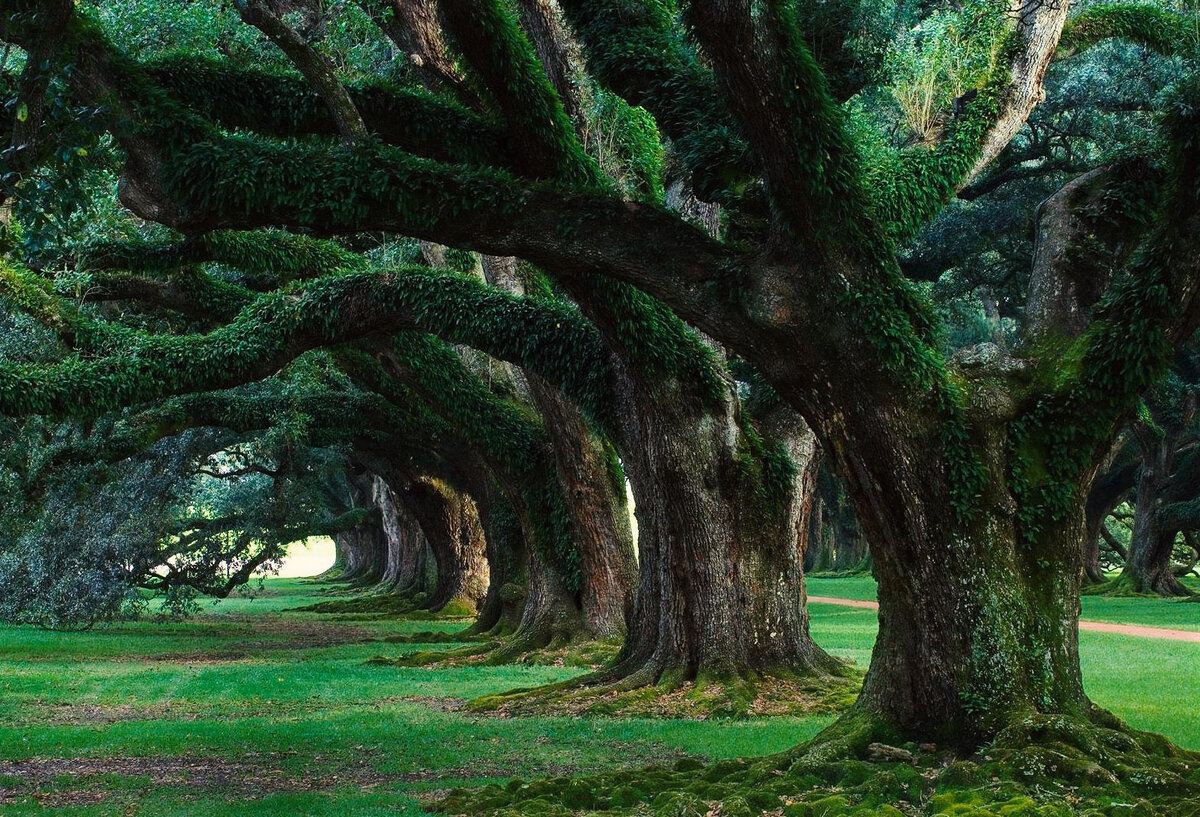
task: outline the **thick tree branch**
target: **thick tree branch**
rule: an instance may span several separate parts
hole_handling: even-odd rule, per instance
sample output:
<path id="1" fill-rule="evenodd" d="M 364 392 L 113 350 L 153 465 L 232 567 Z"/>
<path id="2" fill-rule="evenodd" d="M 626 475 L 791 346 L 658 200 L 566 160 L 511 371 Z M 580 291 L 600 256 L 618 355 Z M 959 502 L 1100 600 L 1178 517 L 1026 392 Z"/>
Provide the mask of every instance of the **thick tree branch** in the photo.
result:
<path id="1" fill-rule="evenodd" d="M 309 349 L 409 329 L 423 329 L 519 363 L 555 383 L 597 419 L 607 417 L 611 375 L 595 329 L 575 311 L 553 303 L 522 299 L 494 289 L 472 278 L 418 268 L 389 273 L 360 273 L 316 281 L 306 288 L 260 297 L 226 326 L 201 336 L 159 336 L 97 326 L 21 276 L 10 276 L 8 286 L 31 288 L 39 300 L 34 305 L 52 326 L 56 316 L 69 315 L 69 320 L 58 319 L 73 340 L 96 335 L 110 351 L 105 357 L 90 361 L 71 361 L 49 367 L 8 366 L 0 370 L 0 411 L 12 414 L 46 413 L 83 416 L 173 394 L 222 388 L 261 379 Z"/>
<path id="2" fill-rule="evenodd" d="M 289 137 L 300 134 L 338 135 L 338 126 L 318 93 L 302 78 L 238 65 L 228 61 L 181 54 L 162 57 L 145 64 L 147 75 L 182 104 L 225 128 L 249 130 L 270 136 Z M 345 89 L 370 132 L 384 142 L 421 156 L 444 161 L 505 167 L 509 166 L 504 131 L 493 122 L 428 92 L 397 88 L 381 82 L 348 83 Z"/>
<path id="3" fill-rule="evenodd" d="M 1106 40 L 1121 39 L 1136 43 L 1163 55 L 1175 55 L 1200 48 L 1200 21 L 1194 16 L 1151 4 L 1110 4 L 1092 6 L 1069 18 L 1064 27 L 1058 53 L 1058 57 L 1070 57 Z"/>
<path id="4" fill-rule="evenodd" d="M 441 0 L 446 22 L 476 74 L 480 76 L 497 105 L 514 145 L 522 176 L 557 180 L 577 189 L 598 189 L 606 186 L 601 173 L 577 140 L 573 124 L 545 72 L 532 45 L 511 13 L 495 0 Z"/>
<path id="5" fill-rule="evenodd" d="M 584 47 L 590 70 L 611 90 L 632 104 L 649 110 L 663 133 L 673 141 L 676 151 L 691 174 L 695 196 L 705 201 L 735 202 L 759 173 L 756 160 L 746 144 L 739 125 L 727 107 L 715 78 L 690 49 L 665 5 L 647 0 L 559 0 L 566 17 Z"/>
<path id="6" fill-rule="evenodd" d="M 1091 228 L 1079 213 L 1081 202 L 1095 195 L 1112 172 L 1109 167 L 1101 167 L 1079 176 L 1068 183 L 1039 206 L 1033 265 L 1030 279 L 1024 329 L 1026 343 L 1036 343 L 1050 334 L 1072 338 L 1083 333 L 1090 321 L 1090 311 L 1111 281 L 1106 271 L 1075 263 L 1080 244 Z"/>
<path id="7" fill-rule="evenodd" d="M 845 230 L 861 230 L 867 206 L 859 182 L 856 154 L 843 129 L 841 114 L 830 96 L 825 77 L 799 33 L 794 17 L 782 2 L 767 2 L 761 14 L 754 13 L 750 0 L 694 0 L 686 5 L 687 16 L 725 91 L 726 100 L 738 116 L 763 167 L 770 200 L 793 237 L 825 250 L 836 233 L 843 243 L 859 243 L 859 250 L 870 252 L 874 242 L 845 242 Z"/>
<path id="8" fill-rule="evenodd" d="M 459 102 L 474 110 L 482 110 L 484 106 L 479 96 L 456 65 L 446 46 L 437 18 L 436 0 L 362 0 L 362 5 L 382 31 L 405 53 L 428 89 L 436 93 L 445 89 L 451 90 Z"/>
<path id="9" fill-rule="evenodd" d="M 360 144 L 368 138 L 368 130 L 352 99 L 336 76 L 330 62 L 277 16 L 265 0 L 235 0 L 235 4 L 243 20 L 261 31 L 283 51 L 321 96 L 334 120 L 345 144 Z"/>
<path id="10" fill-rule="evenodd" d="M 1017 15 L 1017 34 L 1019 46 L 1009 62 L 1010 77 L 1007 89 L 999 101 L 999 107 L 990 127 L 981 141 L 978 155 L 969 173 L 957 183 L 959 188 L 976 178 L 1004 150 L 1024 124 L 1029 115 L 1045 95 L 1043 84 L 1046 71 L 1056 52 L 1069 7 L 1069 0 L 1014 0 L 1014 10 Z"/>

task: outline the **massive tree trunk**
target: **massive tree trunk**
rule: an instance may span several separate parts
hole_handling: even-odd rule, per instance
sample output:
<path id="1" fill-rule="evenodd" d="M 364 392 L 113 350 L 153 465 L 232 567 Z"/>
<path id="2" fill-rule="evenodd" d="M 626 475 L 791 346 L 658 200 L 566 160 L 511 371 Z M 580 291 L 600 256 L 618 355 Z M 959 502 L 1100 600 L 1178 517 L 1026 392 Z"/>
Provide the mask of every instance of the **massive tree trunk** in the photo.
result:
<path id="1" fill-rule="evenodd" d="M 639 531 L 639 585 L 633 620 L 618 662 L 605 676 L 628 686 L 699 679 L 835 673 L 840 666 L 809 638 L 802 566 L 815 478 L 815 439 L 797 415 L 771 418 L 765 442 L 745 415 L 734 388 L 706 356 L 699 340 L 680 324 L 659 331 L 683 333 L 670 340 L 700 368 L 709 367 L 707 385 L 657 366 L 632 346 L 649 338 L 631 335 L 620 309 L 621 297 L 606 285 L 571 284 L 568 291 L 599 328 L 613 355 L 622 428 L 618 443 L 634 495 Z M 799 471 L 790 473 L 788 459 Z"/>
<path id="2" fill-rule="evenodd" d="M 572 536 L 579 552 L 580 599 L 585 635 L 591 638 L 605 638 L 625 634 L 627 617 L 631 614 L 637 570 L 623 475 L 604 439 L 589 429 L 580 411 L 565 400 L 557 390 L 535 376 L 529 376 L 528 381 L 533 401 L 541 413 L 552 442 L 557 475 L 566 502 Z"/>
<path id="3" fill-rule="evenodd" d="M 488 587 L 488 573 L 482 529 L 474 504 L 468 496 L 438 480 L 420 479 L 405 487 L 404 498 L 418 520 L 431 548 L 436 565 L 437 579 L 434 591 L 424 606 L 433 611 L 446 611 L 461 615 L 476 613 Z"/>
<path id="4" fill-rule="evenodd" d="M 830 572 L 839 573 L 868 570 L 871 563 L 869 547 L 839 480 L 826 466 L 818 470 L 817 486 L 814 496 L 814 504 L 804 565 L 805 572 L 810 575 L 815 572 Z"/>
<path id="5" fill-rule="evenodd" d="M 837 672 L 837 664 L 809 638 L 802 565 L 814 482 L 815 440 L 801 422 L 784 442 L 800 473 L 764 487 L 763 462 L 757 459 L 740 427 L 737 404 L 730 394 L 718 412 L 695 414 L 690 405 L 656 390 L 640 394 L 639 446 L 627 451 L 627 465 L 637 506 L 641 579 L 634 622 L 612 676 L 626 679 L 628 684 Z"/>
<path id="6" fill-rule="evenodd" d="M 498 492 L 475 497 L 484 531 L 489 577 L 488 591 L 480 605 L 478 618 L 464 635 L 504 636 L 512 633 L 520 624 L 527 594 L 527 571 L 524 535 L 517 515 L 510 500 Z"/>
<path id="7" fill-rule="evenodd" d="M 606 638 L 624 634 L 632 609 L 637 570 L 623 474 L 608 441 L 589 426 L 582 413 L 555 388 L 537 376 L 513 370 L 510 375 L 516 387 L 538 411 L 550 440 L 556 475 L 565 503 L 570 533 L 579 556 L 579 580 L 578 605 L 582 614 L 583 635 L 587 638 Z M 524 292 L 524 285 L 515 259 L 484 256 L 482 265 L 487 282 L 518 295 Z"/>
<path id="8" fill-rule="evenodd" d="M 334 536 L 336 555 L 335 562 L 342 564 L 342 571 L 333 577 L 337 581 L 351 582 L 359 587 L 378 583 L 386 568 L 389 551 L 389 543 L 378 514 L 373 514 L 361 524 L 349 530 L 338 533 Z M 348 482 L 349 495 L 346 509 L 369 507 L 375 502 L 372 495 L 375 476 L 367 471 L 354 476 Z"/>
<path id="9" fill-rule="evenodd" d="M 951 477 L 947 466 L 958 443 L 941 438 L 928 417 L 908 416 L 893 406 L 863 406 L 855 417 L 817 416 L 817 433 L 829 441 L 835 430 L 848 435 L 848 444 L 833 446 L 872 551 L 878 588 L 879 631 L 857 709 L 876 735 L 898 732 L 903 738 L 974 749 L 1025 715 L 1042 712 L 1085 718 L 1094 710 L 1083 689 L 1078 658 L 1078 615 L 1082 568 L 1085 495 L 1095 466 L 1065 485 L 1069 500 L 1052 511 L 1042 511 L 1035 494 L 1017 495 L 1009 478 L 1043 442 L 1029 440 L 1014 453 L 1009 440 L 1013 403 L 1004 384 L 1006 362 L 992 345 L 977 365 L 962 370 L 965 379 L 992 384 L 986 398 L 969 407 L 968 443 L 978 459 L 978 472 Z M 972 486 L 969 505 L 961 487 L 965 480 Z"/>
<path id="10" fill-rule="evenodd" d="M 1157 594 L 1167 596 L 1187 596 L 1192 594 L 1174 574 L 1172 560 L 1177 530 L 1163 524 L 1161 510 L 1169 482 L 1171 458 L 1168 440 L 1157 439 L 1148 443 L 1147 450 L 1137 482 L 1134 522 L 1125 565 L 1120 581 L 1135 592 Z"/>
<path id="11" fill-rule="evenodd" d="M 1119 505 L 1124 502 L 1133 488 L 1137 473 L 1137 466 L 1128 453 L 1130 446 L 1122 438 L 1114 447 L 1088 493 L 1085 510 L 1084 557 L 1084 579 L 1086 584 L 1099 585 L 1108 581 L 1100 563 L 1100 540 L 1105 537 L 1106 520 Z"/>
<path id="12" fill-rule="evenodd" d="M 962 524 L 944 504 L 934 504 L 915 487 L 897 498 L 918 525 L 908 530 L 879 530 L 888 546 L 875 549 L 875 572 L 879 587 L 879 634 L 858 706 L 911 736 L 963 746 L 977 746 L 1023 713 L 1052 712 L 1084 717 L 1092 710 L 1079 675 L 1077 623 L 1082 566 L 1083 504 L 1032 542 L 1021 541 L 1014 514 L 1016 507 L 1002 482 L 990 481 L 983 513 L 969 525 Z"/>
<path id="13" fill-rule="evenodd" d="M 399 500 L 390 486 L 381 477 L 375 476 L 372 488 L 372 497 L 381 514 L 381 522 L 388 546 L 386 564 L 379 583 L 381 591 L 396 594 L 408 594 L 425 591 L 426 559 L 428 544 L 419 523 L 408 508 Z"/>

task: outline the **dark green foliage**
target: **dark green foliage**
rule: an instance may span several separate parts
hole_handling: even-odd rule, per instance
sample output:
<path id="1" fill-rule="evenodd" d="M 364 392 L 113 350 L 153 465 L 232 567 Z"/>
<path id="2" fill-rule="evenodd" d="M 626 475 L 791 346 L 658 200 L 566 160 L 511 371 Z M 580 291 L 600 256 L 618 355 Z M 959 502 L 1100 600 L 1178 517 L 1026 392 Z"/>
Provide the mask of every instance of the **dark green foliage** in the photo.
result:
<path id="1" fill-rule="evenodd" d="M 973 90 L 972 97 L 963 104 L 963 111 L 949 124 L 943 137 L 932 150 L 919 147 L 882 156 L 874 156 L 867 183 L 872 191 L 871 208 L 892 238 L 899 240 L 911 239 L 947 204 L 980 155 L 982 141 L 995 117 L 1002 96 L 1007 90 L 1008 60 L 1002 58 L 984 87 Z M 1013 37 L 1003 53 L 1009 54 L 1016 44 Z"/>
<path id="2" fill-rule="evenodd" d="M 546 476 L 555 473 L 549 439 L 540 421 L 520 406 L 497 398 L 479 378 L 470 372 L 451 348 L 434 337 L 418 333 L 405 333 L 394 337 L 393 348 L 411 375 L 415 389 L 441 413 L 459 433 L 477 445 L 482 455 L 497 468 L 511 475 L 520 489 L 525 510 L 530 514 L 532 541 L 528 543 L 556 562 L 571 592 L 579 591 L 579 554 L 570 535 L 567 511 L 558 481 Z"/>
<path id="3" fill-rule="evenodd" d="M 454 0 L 443 5 L 443 11 L 451 32 L 456 36 L 468 61 L 484 82 L 506 124 L 506 129 L 518 152 L 518 164 L 525 176 L 556 180 L 578 190 L 603 189 L 608 185 L 595 163 L 581 148 L 561 100 L 553 89 L 529 40 L 506 5 L 498 0 Z"/>
<path id="4" fill-rule="evenodd" d="M 336 135 L 336 126 L 320 98 L 299 76 L 250 68 L 225 60 L 209 59 L 186 53 L 162 56 L 147 64 L 148 73 L 182 104 L 229 129 L 249 129 L 265 135 L 284 137 L 300 134 Z M 504 164 L 508 162 L 504 132 L 494 124 L 425 90 L 400 88 L 379 80 L 349 84 L 347 90 L 369 129 L 384 142 L 418 155 L 445 161 L 479 165 Z"/>
<path id="5" fill-rule="evenodd" d="M 702 198 L 720 201 L 735 199 L 752 179 L 755 161 L 723 101 L 714 77 L 705 69 L 675 28 L 671 4 L 656 2 L 634 4 L 604 0 L 597 2 L 566 1 L 561 4 L 574 29 L 587 48 L 590 68 L 602 83 L 630 103 L 650 111 L 661 131 L 671 139 L 682 162 L 693 175 L 697 193 Z"/>
<path id="6" fill-rule="evenodd" d="M 1116 3 L 1090 6 L 1070 18 L 1064 28 L 1059 49 L 1069 54 L 1079 52 L 1103 40 L 1118 38 L 1142 45 L 1164 55 L 1186 53 L 1200 46 L 1200 36 L 1197 32 L 1196 21 L 1177 11 L 1150 4 L 1131 4 Z"/>

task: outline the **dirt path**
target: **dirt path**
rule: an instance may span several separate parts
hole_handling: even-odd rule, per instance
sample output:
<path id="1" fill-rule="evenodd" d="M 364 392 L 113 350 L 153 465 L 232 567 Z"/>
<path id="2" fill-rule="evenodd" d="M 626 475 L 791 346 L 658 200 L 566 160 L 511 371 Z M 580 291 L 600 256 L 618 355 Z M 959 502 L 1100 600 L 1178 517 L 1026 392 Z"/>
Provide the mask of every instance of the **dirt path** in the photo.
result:
<path id="1" fill-rule="evenodd" d="M 1079 626 L 1081 630 L 1110 633 L 1160 639 L 1200 643 L 1200 631 L 1192 631 L 1081 620 Z M 878 603 L 873 601 L 809 595 L 808 602 L 844 606 L 865 609 L 878 609 Z"/>

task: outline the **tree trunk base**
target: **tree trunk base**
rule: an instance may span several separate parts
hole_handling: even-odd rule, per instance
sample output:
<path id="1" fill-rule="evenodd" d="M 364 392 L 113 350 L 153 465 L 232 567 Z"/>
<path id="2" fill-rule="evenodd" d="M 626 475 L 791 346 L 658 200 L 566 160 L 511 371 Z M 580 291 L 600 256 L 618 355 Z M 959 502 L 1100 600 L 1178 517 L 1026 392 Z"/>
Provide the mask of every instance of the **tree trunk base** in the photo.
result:
<path id="1" fill-rule="evenodd" d="M 1197 595 L 1168 570 L 1157 583 L 1141 586 L 1126 574 L 1099 584 L 1085 585 L 1081 591 L 1081 595 L 1099 595 L 1113 597 L 1149 597 L 1181 598 L 1192 597 Z"/>
<path id="2" fill-rule="evenodd" d="M 452 599 L 436 611 L 427 608 L 428 596 L 425 592 L 409 593 L 359 592 L 352 595 L 347 593 L 343 597 L 296 608 L 297 611 L 331 614 L 369 616 L 378 618 L 395 617 L 404 617 L 425 620 L 456 620 L 474 617 L 474 608 L 468 600 Z"/>
<path id="3" fill-rule="evenodd" d="M 685 679 L 682 674 L 660 673 L 653 667 L 647 666 L 629 675 L 613 680 L 604 680 L 607 674 L 603 672 L 577 680 L 483 697 L 472 702 L 468 708 L 478 712 L 491 712 L 505 716 L 606 717 L 692 719 L 741 719 L 758 717 L 826 715 L 844 711 L 852 705 L 861 686 L 861 675 L 848 673 L 844 676 L 799 676 L 788 673 L 761 675 L 754 673 L 734 677 L 702 675 L 694 679 Z"/>
<path id="4" fill-rule="evenodd" d="M 378 662 L 407 667 L 448 667 L 474 665 L 526 664 L 596 668 L 612 659 L 620 648 L 621 638 L 588 639 L 578 627 L 565 625 L 521 628 L 511 632 L 502 620 L 488 632 L 480 633 L 471 628 L 459 633 L 418 633 L 411 637 L 395 638 L 394 643 L 419 643 L 476 642 L 454 649 L 421 651 Z"/>
<path id="5" fill-rule="evenodd" d="M 931 745 L 900 744 L 891 729 L 856 707 L 808 743 L 787 752 L 759 759 L 728 760 L 709 765 L 688 757 L 673 765 L 583 778 L 560 778 L 523 785 L 491 786 L 477 792 L 454 791 L 433 808 L 451 814 L 528 813 L 560 817 L 581 812 L 617 814 L 838 815 L 898 817 L 909 814 L 961 814 L 976 817 L 1067 817 L 1071 815 L 1173 817 L 1200 817 L 1200 754 L 1179 749 L 1162 736 L 1132 730 L 1106 711 L 1095 708 L 1086 719 L 1033 713 L 1013 718 L 988 747 L 966 756 Z"/>

